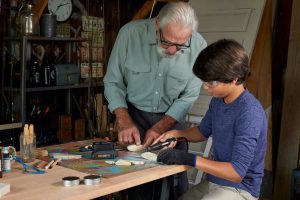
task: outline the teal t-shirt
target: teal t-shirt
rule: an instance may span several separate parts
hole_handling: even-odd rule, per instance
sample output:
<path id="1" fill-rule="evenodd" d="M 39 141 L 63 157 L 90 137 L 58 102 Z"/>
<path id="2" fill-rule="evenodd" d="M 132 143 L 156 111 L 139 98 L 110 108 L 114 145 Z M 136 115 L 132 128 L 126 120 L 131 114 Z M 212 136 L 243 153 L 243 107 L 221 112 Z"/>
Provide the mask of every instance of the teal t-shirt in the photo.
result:
<path id="1" fill-rule="evenodd" d="M 105 96 L 108 102 L 108 107 L 111 112 L 120 107 L 127 107 L 127 100 L 138 109 L 148 112 L 161 113 L 165 113 L 178 121 L 183 121 L 193 102 L 197 99 L 200 89 L 202 83 L 192 72 L 193 65 L 200 51 L 206 47 L 206 42 L 200 34 L 196 32 L 192 32 L 191 47 L 179 52 L 177 56 L 169 58 L 160 57 L 157 52 L 157 36 L 155 28 L 155 19 L 142 20 L 132 21 L 121 28 L 111 53 L 107 68 L 106 74 L 104 78 Z"/>

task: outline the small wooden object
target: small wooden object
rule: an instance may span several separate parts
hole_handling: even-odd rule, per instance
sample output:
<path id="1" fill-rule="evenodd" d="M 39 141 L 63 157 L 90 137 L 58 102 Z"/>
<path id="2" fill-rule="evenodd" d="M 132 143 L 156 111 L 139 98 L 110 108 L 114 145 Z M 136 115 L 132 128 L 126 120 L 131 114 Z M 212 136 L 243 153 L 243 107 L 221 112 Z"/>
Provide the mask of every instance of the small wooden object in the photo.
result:
<path id="1" fill-rule="evenodd" d="M 51 160 L 45 167 L 46 170 L 50 168 L 50 167 L 55 161 L 56 160 Z"/>
<path id="2" fill-rule="evenodd" d="M 59 126 L 57 136 L 59 141 L 62 142 L 68 142 L 72 140 L 72 125 L 71 116 L 69 115 L 60 115 L 59 118 Z"/>
<path id="3" fill-rule="evenodd" d="M 60 163 L 61 159 L 59 157 L 58 159 L 54 159 L 56 160 L 50 165 L 50 169 L 51 169 L 58 164 L 59 161 Z"/>
<path id="4" fill-rule="evenodd" d="M 75 140 L 84 140 L 85 138 L 85 123 L 84 119 L 78 119 L 76 120 L 75 121 Z"/>

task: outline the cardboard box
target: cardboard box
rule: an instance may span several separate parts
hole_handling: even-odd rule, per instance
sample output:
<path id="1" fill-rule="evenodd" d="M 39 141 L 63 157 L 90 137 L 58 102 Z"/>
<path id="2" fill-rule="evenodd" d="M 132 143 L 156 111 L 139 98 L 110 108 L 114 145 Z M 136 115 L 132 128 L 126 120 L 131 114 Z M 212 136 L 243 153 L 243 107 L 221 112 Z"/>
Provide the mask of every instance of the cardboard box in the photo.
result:
<path id="1" fill-rule="evenodd" d="M 103 48 L 101 47 L 92 47 L 92 62 L 99 62 L 103 61 Z M 89 60 L 89 48 L 87 47 L 82 47 L 80 48 L 81 62 L 88 62 Z"/>
<path id="2" fill-rule="evenodd" d="M 85 31 L 98 31 L 103 32 L 104 30 L 104 19 L 102 18 L 90 16 L 82 16 L 82 29 Z"/>

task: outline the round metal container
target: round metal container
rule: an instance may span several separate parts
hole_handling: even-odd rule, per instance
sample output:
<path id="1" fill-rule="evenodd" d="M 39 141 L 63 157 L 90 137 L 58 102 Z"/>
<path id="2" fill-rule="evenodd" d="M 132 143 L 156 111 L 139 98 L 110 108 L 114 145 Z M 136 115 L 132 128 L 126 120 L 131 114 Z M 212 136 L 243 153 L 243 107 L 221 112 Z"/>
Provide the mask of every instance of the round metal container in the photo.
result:
<path id="1" fill-rule="evenodd" d="M 100 183 L 101 181 L 101 177 L 98 175 L 87 175 L 89 176 L 85 176 L 84 179 L 84 184 L 87 185 L 96 185 Z"/>
<path id="2" fill-rule="evenodd" d="M 46 13 L 42 15 L 40 21 L 40 35 L 46 37 L 55 37 L 56 35 L 56 15 L 47 13 Z"/>
<path id="3" fill-rule="evenodd" d="M 77 185 L 79 185 L 80 181 L 80 178 L 75 176 L 70 176 L 62 178 L 63 182 L 63 185 L 66 187 Z"/>

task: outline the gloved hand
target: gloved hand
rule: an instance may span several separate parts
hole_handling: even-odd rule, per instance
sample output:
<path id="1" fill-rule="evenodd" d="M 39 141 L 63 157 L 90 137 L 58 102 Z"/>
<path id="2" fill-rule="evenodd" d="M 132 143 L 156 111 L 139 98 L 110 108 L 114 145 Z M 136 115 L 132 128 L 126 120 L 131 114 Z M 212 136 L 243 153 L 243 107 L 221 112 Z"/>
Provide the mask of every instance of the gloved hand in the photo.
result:
<path id="1" fill-rule="evenodd" d="M 194 167 L 195 167 L 196 161 L 196 155 L 186 152 L 185 151 L 171 148 L 166 148 L 168 149 L 163 150 L 159 153 L 157 158 L 157 162 L 161 162 L 165 164 L 172 165 L 170 164 L 188 165 Z"/>

